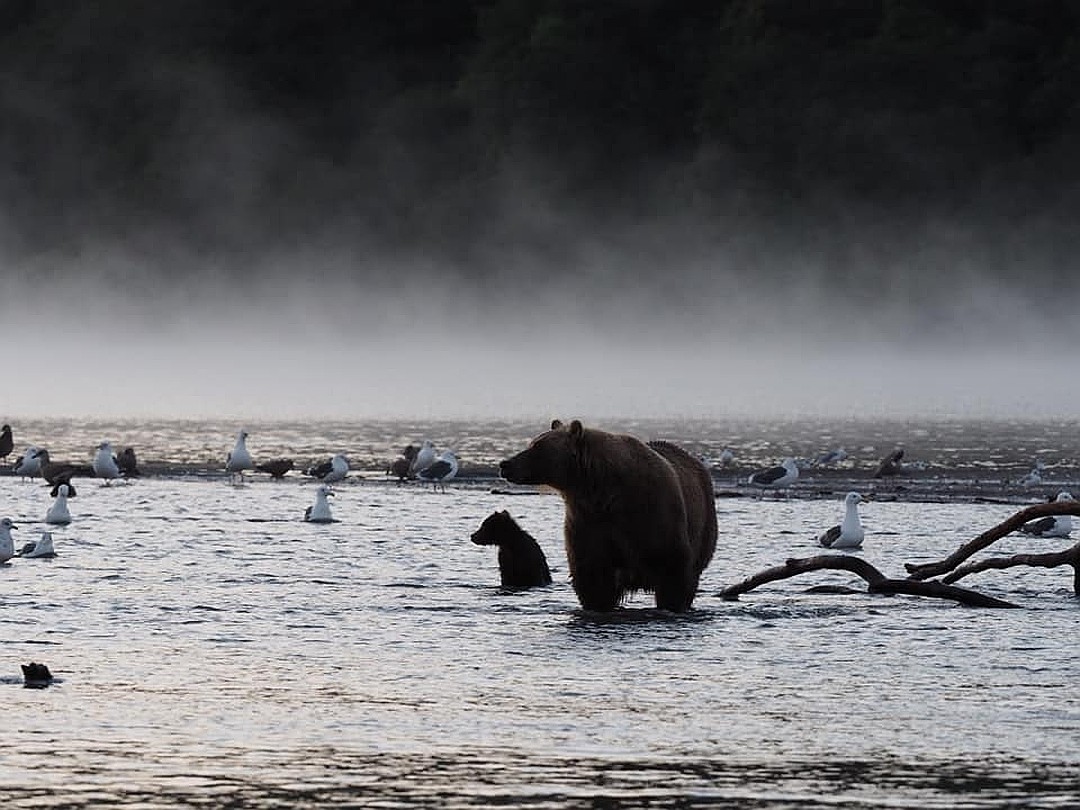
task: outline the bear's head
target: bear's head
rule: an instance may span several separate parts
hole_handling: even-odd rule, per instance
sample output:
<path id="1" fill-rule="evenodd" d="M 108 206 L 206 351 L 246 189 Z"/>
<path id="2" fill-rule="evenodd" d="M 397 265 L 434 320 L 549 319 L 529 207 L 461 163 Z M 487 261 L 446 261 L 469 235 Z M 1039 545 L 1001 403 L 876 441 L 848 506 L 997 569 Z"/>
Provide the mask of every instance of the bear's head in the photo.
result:
<path id="1" fill-rule="evenodd" d="M 471 542 L 480 545 L 500 545 L 520 533 L 520 529 L 507 510 L 494 512 L 483 521 L 480 526 L 471 536 Z"/>
<path id="2" fill-rule="evenodd" d="M 585 438 L 585 430 L 580 421 L 574 420 L 567 426 L 555 419 L 549 430 L 534 438 L 526 449 L 514 456 L 500 463 L 500 474 L 508 481 L 519 484 L 548 485 L 558 489 L 564 489 L 574 480 Z"/>

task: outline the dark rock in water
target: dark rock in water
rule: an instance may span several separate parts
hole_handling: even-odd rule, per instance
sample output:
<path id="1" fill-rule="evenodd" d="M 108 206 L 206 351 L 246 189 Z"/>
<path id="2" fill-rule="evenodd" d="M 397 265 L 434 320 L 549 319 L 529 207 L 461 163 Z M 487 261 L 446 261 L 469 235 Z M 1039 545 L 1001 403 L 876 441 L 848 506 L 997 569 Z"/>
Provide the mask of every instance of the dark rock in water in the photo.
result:
<path id="1" fill-rule="evenodd" d="M 46 665 L 41 663 L 32 662 L 30 663 L 21 665 L 24 678 L 24 686 L 30 688 L 44 688 L 50 685 L 54 681 L 50 671 Z"/>

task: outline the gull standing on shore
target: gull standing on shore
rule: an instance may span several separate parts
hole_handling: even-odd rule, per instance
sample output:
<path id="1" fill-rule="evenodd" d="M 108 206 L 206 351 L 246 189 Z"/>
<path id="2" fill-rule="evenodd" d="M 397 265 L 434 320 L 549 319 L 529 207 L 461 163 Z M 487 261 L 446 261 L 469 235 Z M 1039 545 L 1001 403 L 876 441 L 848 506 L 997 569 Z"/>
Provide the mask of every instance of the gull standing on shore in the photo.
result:
<path id="1" fill-rule="evenodd" d="M 230 480 L 236 483 L 238 478 L 239 483 L 243 484 L 243 470 L 254 470 L 252 458 L 246 446 L 246 440 L 248 433 L 242 429 L 238 433 L 233 449 L 227 456 L 225 468 L 230 475 Z"/>
<path id="2" fill-rule="evenodd" d="M 106 441 L 98 445 L 97 452 L 93 461 L 92 467 L 95 476 L 104 479 L 105 485 L 109 485 L 112 481 L 120 476 L 120 470 L 111 443 Z"/>

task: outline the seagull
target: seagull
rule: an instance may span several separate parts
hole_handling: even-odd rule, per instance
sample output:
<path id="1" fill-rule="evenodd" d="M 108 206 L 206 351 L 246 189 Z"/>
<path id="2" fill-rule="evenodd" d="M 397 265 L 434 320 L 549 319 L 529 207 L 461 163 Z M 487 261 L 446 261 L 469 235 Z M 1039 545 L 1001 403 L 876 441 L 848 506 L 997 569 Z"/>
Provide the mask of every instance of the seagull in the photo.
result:
<path id="1" fill-rule="evenodd" d="M 67 503 L 69 492 L 69 487 L 65 484 L 60 484 L 57 488 L 57 492 L 56 499 L 47 511 L 45 523 L 55 525 L 65 525 L 71 522 L 72 518 L 68 508 Z"/>
<path id="2" fill-rule="evenodd" d="M 0 564 L 5 563 L 15 555 L 14 546 L 14 541 L 11 535 L 11 530 L 18 527 L 9 518 L 5 517 L 0 522 Z"/>
<path id="3" fill-rule="evenodd" d="M 251 456 L 246 447 L 245 441 L 248 435 L 246 431 L 242 429 L 238 433 L 234 447 L 227 457 L 226 462 L 226 470 L 234 481 L 237 475 L 239 479 L 239 483 L 243 483 L 243 470 L 254 468 Z"/>
<path id="4" fill-rule="evenodd" d="M 319 464 L 311 467 L 307 471 L 307 475 L 314 477 L 321 480 L 325 483 L 334 483 L 345 479 L 349 471 L 349 463 L 347 457 L 341 454 L 337 454 L 330 459 Z"/>
<path id="5" fill-rule="evenodd" d="M 5 423 L 0 430 L 0 459 L 6 460 L 13 450 L 14 446 L 11 426 Z"/>
<path id="6" fill-rule="evenodd" d="M 818 540 L 821 546 L 833 549 L 861 547 L 864 539 L 864 531 L 858 513 L 857 506 L 863 500 L 858 492 L 849 492 L 845 497 L 845 513 L 841 524 L 832 527 L 819 535 Z"/>
<path id="7" fill-rule="evenodd" d="M 721 468 L 725 468 L 733 462 L 734 458 L 734 453 L 729 447 L 725 446 L 722 450 L 719 456 L 718 461 Z"/>
<path id="8" fill-rule="evenodd" d="M 748 481 L 749 485 L 778 489 L 788 487 L 796 481 L 799 475 L 798 467 L 792 457 L 787 457 L 777 466 L 755 472 L 749 476 Z"/>
<path id="9" fill-rule="evenodd" d="M 291 471 L 294 467 L 294 461 L 290 458 L 283 458 L 281 459 L 275 459 L 256 465 L 255 469 L 259 471 L 267 473 L 274 479 L 283 479 L 287 472 Z"/>
<path id="10" fill-rule="evenodd" d="M 126 447 L 116 458 L 116 462 L 122 475 L 126 477 L 136 477 L 140 475 L 137 465 L 136 453 L 132 447 Z"/>
<path id="11" fill-rule="evenodd" d="M 306 508 L 304 517 L 305 521 L 315 523 L 328 523 L 333 522 L 328 500 L 328 496 L 332 496 L 334 494 L 332 489 L 327 485 L 323 484 L 318 487 L 315 494 L 315 500 L 314 504 Z"/>
<path id="12" fill-rule="evenodd" d="M 820 454 L 814 462 L 815 466 L 825 466 L 846 460 L 848 456 L 846 449 L 842 446 Z"/>
<path id="13" fill-rule="evenodd" d="M 13 473 L 20 476 L 24 479 L 28 477 L 32 479 L 40 474 L 41 470 L 41 460 L 39 456 L 39 449 L 35 446 L 29 446 L 26 450 L 23 455 L 18 457 L 13 466 Z"/>
<path id="14" fill-rule="evenodd" d="M 1037 459 L 1034 464 L 1032 469 L 1019 481 L 1020 485 L 1025 486 L 1036 486 L 1042 484 L 1042 477 L 1041 473 L 1044 468 L 1042 461 Z"/>
<path id="15" fill-rule="evenodd" d="M 418 452 L 418 448 L 409 443 L 404 449 L 402 455 L 393 461 L 387 470 L 387 474 L 396 476 L 398 480 L 399 485 L 411 476 L 413 464 Z"/>
<path id="16" fill-rule="evenodd" d="M 411 472 L 415 475 L 426 469 L 436 460 L 436 452 L 433 443 L 429 440 L 424 440 L 416 454 L 411 467 Z"/>
<path id="17" fill-rule="evenodd" d="M 40 474 L 47 482 L 55 487 L 62 483 L 70 483 L 70 479 L 75 475 L 84 475 L 91 478 L 94 474 L 92 466 L 88 464 L 78 465 L 67 462 L 56 462 L 51 460 L 48 449 L 39 449 L 35 452 L 40 462 Z M 74 490 L 69 493 L 69 497 L 74 497 Z"/>
<path id="18" fill-rule="evenodd" d="M 426 468 L 418 473 L 419 478 L 432 483 L 433 491 L 440 488 L 445 492 L 445 482 L 453 478 L 458 471 L 459 463 L 455 454 L 450 451 L 444 451 L 435 461 Z"/>
<path id="19" fill-rule="evenodd" d="M 1057 515 L 1044 517 L 1027 523 L 1021 526 L 1019 530 L 1023 533 L 1037 537 L 1068 537 L 1072 529 L 1072 515 Z M 1055 503 L 1070 502 L 1075 501 L 1070 492 L 1066 491 L 1060 491 L 1054 500 Z"/>
<path id="20" fill-rule="evenodd" d="M 53 534 L 49 531 L 43 531 L 39 540 L 27 542 L 22 548 L 18 555 L 24 558 L 50 558 L 56 556 L 53 543 Z"/>
<path id="21" fill-rule="evenodd" d="M 888 476 L 896 476 L 902 469 L 902 461 L 904 454 L 903 448 L 898 448 L 881 460 L 878 467 L 873 475 L 874 478 L 880 478 Z"/>
<path id="22" fill-rule="evenodd" d="M 105 485 L 109 485 L 112 480 L 119 477 L 120 471 L 111 443 L 106 441 L 98 445 L 97 452 L 93 461 L 92 466 L 93 472 L 95 476 L 104 479 Z"/>

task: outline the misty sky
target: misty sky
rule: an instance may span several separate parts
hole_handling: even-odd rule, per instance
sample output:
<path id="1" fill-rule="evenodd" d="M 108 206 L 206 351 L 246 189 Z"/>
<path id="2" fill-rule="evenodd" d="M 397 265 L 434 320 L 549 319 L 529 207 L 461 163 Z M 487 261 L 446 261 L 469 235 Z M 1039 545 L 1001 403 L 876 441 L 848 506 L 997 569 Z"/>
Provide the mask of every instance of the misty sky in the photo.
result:
<path id="1" fill-rule="evenodd" d="M 828 193 L 782 210 L 748 203 L 739 185 L 701 207 L 662 164 L 642 174 L 625 203 L 610 207 L 572 195 L 520 154 L 480 187 L 436 183 L 430 176 L 461 158 L 448 145 L 442 155 L 438 128 L 408 142 L 385 133 L 400 125 L 400 106 L 367 111 L 333 153 L 312 147 L 311 122 L 293 110 L 255 101 L 248 83 L 200 51 L 125 34 L 122 65 L 77 88 L 70 85 L 72 53 L 101 56 L 76 19 L 31 34 L 64 47 L 39 62 L 29 38 L 9 61 L 0 90 L 0 111 L 24 128 L 0 169 L 5 365 L 4 416 L 457 417 L 828 415 L 1073 416 L 1078 388 L 1070 362 L 1078 335 L 1074 257 L 1055 242 L 1064 199 L 1041 201 L 1019 222 L 1004 184 L 974 207 L 882 208 Z M 104 136 L 90 124 L 98 107 L 107 113 Z M 106 150 L 100 140 L 120 133 L 132 141 Z"/>

